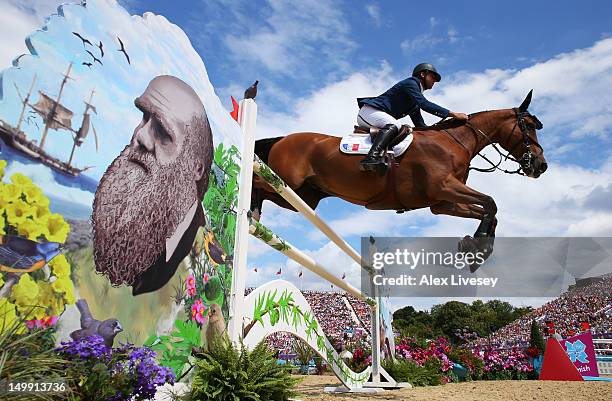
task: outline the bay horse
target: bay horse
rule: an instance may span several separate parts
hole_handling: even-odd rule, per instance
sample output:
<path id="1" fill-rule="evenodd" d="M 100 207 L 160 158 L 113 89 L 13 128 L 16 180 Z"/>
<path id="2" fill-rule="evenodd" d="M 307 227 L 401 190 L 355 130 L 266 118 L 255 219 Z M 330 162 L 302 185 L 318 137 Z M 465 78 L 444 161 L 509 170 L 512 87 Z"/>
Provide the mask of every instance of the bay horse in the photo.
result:
<path id="1" fill-rule="evenodd" d="M 498 144 L 509 153 L 505 156 L 518 163 L 519 167 L 515 172 L 535 179 L 547 170 L 547 164 L 535 130 L 542 129 L 542 123 L 527 110 L 533 96 L 531 90 L 520 106 L 516 108 L 478 112 L 469 116 L 467 123 L 452 119 L 429 127 L 413 129 L 413 141 L 407 151 L 396 159 L 385 177 L 371 171 L 361 171 L 358 164 L 364 155 L 349 155 L 339 152 L 340 137 L 310 132 L 295 133 L 282 137 L 264 139 L 256 141 L 255 154 L 284 180 L 312 209 L 316 208 L 320 200 L 327 197 L 336 197 L 370 209 L 405 211 L 428 207 L 434 215 L 441 214 L 481 220 L 474 237 L 466 236 L 459 242 L 459 251 L 483 252 L 485 260 L 492 253 L 495 234 L 497 206 L 493 198 L 466 185 L 471 161 L 483 149 L 489 145 Z M 251 209 L 256 219 L 260 217 L 263 200 L 269 200 L 284 208 L 296 210 L 262 179 L 254 174 Z M 480 265 L 471 265 L 471 272 L 475 271 Z"/>

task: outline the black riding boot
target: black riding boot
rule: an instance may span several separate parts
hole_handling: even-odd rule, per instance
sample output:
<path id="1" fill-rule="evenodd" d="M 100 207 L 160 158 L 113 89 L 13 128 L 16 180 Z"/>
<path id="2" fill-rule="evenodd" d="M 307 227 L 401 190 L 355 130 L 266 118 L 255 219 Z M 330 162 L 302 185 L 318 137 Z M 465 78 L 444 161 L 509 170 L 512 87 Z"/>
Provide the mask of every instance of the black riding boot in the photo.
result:
<path id="1" fill-rule="evenodd" d="M 376 135 L 374 142 L 368 154 L 360 163 L 360 167 L 362 171 L 373 171 L 381 169 L 386 170 L 387 166 L 383 157 L 387 147 L 399 132 L 398 127 L 394 124 L 388 124 Z"/>

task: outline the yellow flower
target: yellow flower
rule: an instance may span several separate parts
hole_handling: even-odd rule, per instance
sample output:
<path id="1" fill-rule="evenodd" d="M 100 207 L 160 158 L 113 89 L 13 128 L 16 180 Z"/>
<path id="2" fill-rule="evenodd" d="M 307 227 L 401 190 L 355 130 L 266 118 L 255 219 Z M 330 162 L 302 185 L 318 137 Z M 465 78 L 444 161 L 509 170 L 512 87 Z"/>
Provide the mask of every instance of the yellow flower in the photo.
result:
<path id="1" fill-rule="evenodd" d="M 21 173 L 16 173 L 11 176 L 11 182 L 18 186 L 24 186 L 33 185 L 33 184 L 30 178 Z"/>
<path id="2" fill-rule="evenodd" d="M 11 328 L 18 321 L 16 313 L 15 305 L 9 302 L 8 298 L 0 298 L 0 334 L 1 334 Z M 21 323 L 17 330 L 17 334 L 21 334 L 25 332 L 25 326 Z"/>
<path id="3" fill-rule="evenodd" d="M 18 306 L 30 306 L 35 305 L 38 299 L 39 288 L 37 283 L 31 277 L 28 273 L 24 273 L 20 278 L 19 282 L 12 287 L 11 297 L 15 302 Z"/>
<path id="4" fill-rule="evenodd" d="M 22 190 L 25 195 L 26 199 L 26 201 L 30 204 L 37 204 L 42 198 L 46 198 L 44 195 L 42 190 L 38 187 L 34 185 L 27 185 L 22 187 Z"/>
<path id="5" fill-rule="evenodd" d="M 18 186 L 14 184 L 5 184 L 4 187 L 4 192 L 8 201 L 11 202 L 21 199 L 22 191 L 22 189 Z"/>
<path id="6" fill-rule="evenodd" d="M 50 214 L 47 218 L 47 227 L 49 234 L 46 238 L 48 241 L 61 243 L 65 242 L 67 237 L 70 230 L 70 227 L 68 223 L 66 223 L 62 215 L 58 214 Z"/>
<path id="7" fill-rule="evenodd" d="M 57 316 L 63 313 L 65 309 L 65 306 L 62 295 L 55 293 L 51 283 L 45 282 L 39 282 L 39 297 L 38 302 L 41 306 L 45 306 L 47 308 L 47 312 L 49 316 Z"/>
<path id="8" fill-rule="evenodd" d="M 0 183 L 0 208 L 4 208 L 9 204 L 11 200 L 8 195 L 4 184 Z"/>
<path id="9" fill-rule="evenodd" d="M 19 225 L 18 230 L 19 234 L 26 237 L 31 240 L 37 240 L 41 235 L 46 237 L 48 235 L 48 231 L 46 225 L 41 224 L 40 222 L 36 222 L 31 219 L 27 219 Z"/>
<path id="10" fill-rule="evenodd" d="M 4 281 L 5 282 L 3 278 L 3 274 L 1 272 L 0 274 L 0 288 L 4 285 Z"/>
<path id="11" fill-rule="evenodd" d="M 6 221 L 4 217 L 4 209 L 0 208 L 0 234 L 3 235 L 7 233 L 5 231 Z"/>
<path id="12" fill-rule="evenodd" d="M 0 181 L 4 176 L 4 170 L 7 165 L 7 162 L 4 160 L 0 160 Z"/>
<path id="13" fill-rule="evenodd" d="M 61 277 L 54 281 L 51 285 L 54 291 L 58 293 L 63 293 L 64 300 L 66 301 L 66 304 L 74 304 L 75 302 L 74 284 L 69 277 Z"/>
<path id="14" fill-rule="evenodd" d="M 49 263 L 50 268 L 51 267 L 53 275 L 59 278 L 69 277 L 71 269 L 71 267 L 65 256 L 61 254 L 52 259 Z"/>
<path id="15" fill-rule="evenodd" d="M 38 224 L 42 224 L 46 225 L 47 223 L 45 217 L 49 215 L 50 211 L 48 205 L 48 201 L 47 204 L 37 203 L 34 205 L 32 205 L 33 211 L 33 217 L 34 221 L 38 221 L 40 223 Z"/>
<path id="16" fill-rule="evenodd" d="M 7 217 L 7 221 L 12 225 L 17 227 L 24 222 L 27 218 L 32 216 L 34 212 L 33 208 L 25 202 L 21 200 L 16 200 L 10 204 L 5 207 Z"/>

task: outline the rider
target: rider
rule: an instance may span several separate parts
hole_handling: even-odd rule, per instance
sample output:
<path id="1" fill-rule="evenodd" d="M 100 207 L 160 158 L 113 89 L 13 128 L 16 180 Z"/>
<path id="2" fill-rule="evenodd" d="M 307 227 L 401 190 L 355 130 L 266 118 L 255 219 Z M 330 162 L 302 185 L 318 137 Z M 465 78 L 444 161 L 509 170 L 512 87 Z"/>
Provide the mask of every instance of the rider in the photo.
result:
<path id="1" fill-rule="evenodd" d="M 358 125 L 367 128 L 376 127 L 381 129 L 374 139 L 374 143 L 367 156 L 359 163 L 362 170 L 375 170 L 386 165 L 382 157 L 387 147 L 399 132 L 401 125 L 397 120 L 409 115 L 415 127 L 422 127 L 426 126 L 420 111 L 422 109 L 441 118 L 452 117 L 464 121 L 468 119 L 467 114 L 450 111 L 429 101 L 423 96 L 422 92 L 432 88 L 436 82 L 440 81 L 441 77 L 434 66 L 429 63 L 421 63 L 414 68 L 412 76 L 399 82 L 378 97 L 357 98 L 360 109 L 357 119 Z"/>

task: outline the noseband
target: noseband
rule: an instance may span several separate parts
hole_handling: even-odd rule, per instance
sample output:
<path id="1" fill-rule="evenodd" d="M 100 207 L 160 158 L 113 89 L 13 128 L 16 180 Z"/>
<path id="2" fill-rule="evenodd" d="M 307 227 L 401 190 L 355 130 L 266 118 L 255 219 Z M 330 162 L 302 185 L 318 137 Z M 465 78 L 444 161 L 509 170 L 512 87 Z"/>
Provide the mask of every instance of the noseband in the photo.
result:
<path id="1" fill-rule="evenodd" d="M 528 129 L 538 130 L 543 128 L 543 125 L 538 118 L 527 111 L 520 111 L 516 108 L 512 108 L 516 116 L 516 122 L 508 137 L 511 138 L 517 126 L 519 127 L 526 150 L 520 159 L 517 159 L 512 156 L 512 153 L 516 147 L 520 144 L 521 140 L 519 139 L 515 145 L 511 147 L 506 156 L 506 159 L 510 158 L 512 160 L 516 162 L 524 169 L 528 169 L 534 159 L 538 157 L 543 153 L 543 149 L 537 141 L 532 142 L 528 133 Z M 530 117 L 535 121 L 535 125 L 528 123 L 524 118 L 528 116 Z M 531 145 L 537 146 L 538 150 L 537 154 L 534 154 L 531 150 Z"/>
<path id="2" fill-rule="evenodd" d="M 525 175 L 521 169 L 527 170 L 530 166 L 533 160 L 538 157 L 543 153 L 543 149 L 537 141 L 532 141 L 529 135 L 529 129 L 538 130 L 543 128 L 543 125 L 538 118 L 527 111 L 521 111 L 517 108 L 513 108 L 516 117 L 516 121 L 512 129 L 506 139 L 511 139 L 517 125 L 521 133 L 521 138 L 511 147 L 509 151 L 505 154 L 491 141 L 490 137 L 481 130 L 473 126 L 469 121 L 465 123 L 476 135 L 483 136 L 488 142 L 498 153 L 501 157 L 498 163 L 494 163 L 485 156 L 479 153 L 477 154 L 492 166 L 488 168 L 480 168 L 470 166 L 468 170 L 475 170 L 481 172 L 491 172 L 498 170 L 510 174 L 514 174 Z M 503 160 L 510 160 L 515 162 L 520 165 L 517 169 L 512 171 L 499 168 Z M 522 141 L 526 149 L 520 159 L 515 158 L 512 153 Z M 535 125 L 529 123 L 525 120 L 525 116 L 533 119 Z M 531 150 L 532 145 L 537 147 L 538 151 L 535 155 Z"/>

